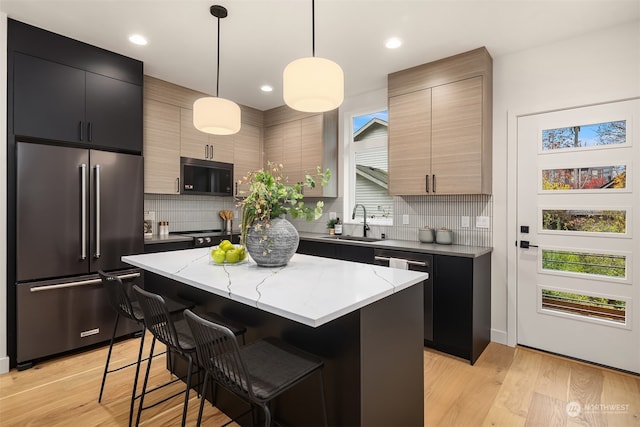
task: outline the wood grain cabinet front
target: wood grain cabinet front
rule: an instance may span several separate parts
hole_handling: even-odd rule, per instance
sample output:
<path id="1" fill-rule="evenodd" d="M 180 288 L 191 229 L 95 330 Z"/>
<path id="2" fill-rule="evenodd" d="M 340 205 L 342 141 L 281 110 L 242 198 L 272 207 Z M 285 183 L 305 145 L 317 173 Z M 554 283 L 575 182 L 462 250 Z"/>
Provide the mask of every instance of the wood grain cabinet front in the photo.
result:
<path id="1" fill-rule="evenodd" d="M 486 49 L 482 48 L 449 58 L 394 73 L 389 75 L 389 193 L 393 195 L 467 194 L 491 194 L 491 179 L 492 61 Z"/>

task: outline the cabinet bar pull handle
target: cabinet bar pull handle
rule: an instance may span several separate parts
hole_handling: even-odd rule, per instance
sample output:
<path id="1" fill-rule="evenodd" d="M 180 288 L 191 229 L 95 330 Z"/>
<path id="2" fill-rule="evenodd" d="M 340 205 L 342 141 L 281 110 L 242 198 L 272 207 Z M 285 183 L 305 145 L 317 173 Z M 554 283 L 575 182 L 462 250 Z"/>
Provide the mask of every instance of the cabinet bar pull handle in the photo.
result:
<path id="1" fill-rule="evenodd" d="M 91 142 L 92 140 L 92 124 L 90 121 L 87 126 L 88 128 L 88 141 Z"/>
<path id="2" fill-rule="evenodd" d="M 205 159 L 208 159 L 208 146 L 209 148 L 208 144 L 206 145 L 205 146 Z"/>
<path id="3" fill-rule="evenodd" d="M 412 265 L 424 267 L 428 265 L 426 264 L 428 263 L 424 262 L 410 260 L 406 260 L 407 262 L 407 264 Z M 380 261 L 390 261 L 390 257 L 374 256 L 374 259 Z"/>
<path id="4" fill-rule="evenodd" d="M 83 121 L 80 121 L 79 124 L 79 137 L 80 141 L 83 141 L 84 137 L 84 130 Z"/>
<path id="5" fill-rule="evenodd" d="M 426 193 L 429 193 L 429 175 L 427 175 L 429 174 L 425 175 L 425 189 Z"/>
<path id="6" fill-rule="evenodd" d="M 436 178 L 435 174 L 433 175 L 432 176 L 432 192 L 435 193 L 436 191 Z"/>
<path id="7" fill-rule="evenodd" d="M 86 164 L 80 164 L 81 176 L 81 259 L 84 260 L 86 259 L 86 228 L 87 224 L 86 217 L 87 212 L 86 207 Z"/>
<path id="8" fill-rule="evenodd" d="M 52 290 L 91 285 L 100 283 L 102 279 L 99 278 L 95 279 L 91 279 L 80 281 L 58 284 L 34 287 L 30 289 L 30 292 L 38 292 Z M 124 280 L 133 278 L 140 277 L 140 273 L 130 273 L 126 274 L 118 275 L 121 280 Z"/>
<path id="9" fill-rule="evenodd" d="M 179 193 L 180 193 L 180 178 L 178 178 L 180 177 L 176 178 L 176 188 L 177 188 L 176 192 Z"/>
<path id="10" fill-rule="evenodd" d="M 101 255 L 101 246 L 100 248 L 101 234 L 100 232 L 101 226 L 100 202 L 101 198 L 101 185 L 100 176 L 101 166 L 96 164 L 95 169 L 95 193 L 96 191 L 95 198 L 96 196 L 95 207 L 96 210 L 95 215 L 95 225 L 96 229 L 95 234 L 96 244 L 96 251 L 94 256 L 97 260 Z"/>

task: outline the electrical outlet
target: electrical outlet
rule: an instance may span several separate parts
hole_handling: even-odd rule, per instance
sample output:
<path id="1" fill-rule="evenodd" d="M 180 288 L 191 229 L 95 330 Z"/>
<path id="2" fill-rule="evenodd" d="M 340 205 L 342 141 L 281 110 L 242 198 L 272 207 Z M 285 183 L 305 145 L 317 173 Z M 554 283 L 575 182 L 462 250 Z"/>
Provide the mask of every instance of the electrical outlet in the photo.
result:
<path id="1" fill-rule="evenodd" d="M 476 216 L 476 228 L 490 228 L 490 224 L 489 217 L 487 216 Z"/>
<path id="2" fill-rule="evenodd" d="M 464 228 L 469 228 L 470 226 L 470 217 L 468 216 L 462 216 L 461 219 L 461 227 Z"/>
<path id="3" fill-rule="evenodd" d="M 409 225 L 409 215 L 405 214 L 403 214 L 402 217 L 402 221 L 403 225 Z"/>
<path id="4" fill-rule="evenodd" d="M 329 212 L 329 218 L 330 220 L 338 218 L 337 217 L 337 213 L 335 212 Z"/>

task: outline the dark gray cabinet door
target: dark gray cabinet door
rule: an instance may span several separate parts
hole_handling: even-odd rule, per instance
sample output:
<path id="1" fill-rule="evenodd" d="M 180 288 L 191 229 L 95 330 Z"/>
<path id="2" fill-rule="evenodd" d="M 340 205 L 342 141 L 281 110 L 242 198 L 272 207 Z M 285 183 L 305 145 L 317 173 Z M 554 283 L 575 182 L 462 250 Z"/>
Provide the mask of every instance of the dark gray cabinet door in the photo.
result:
<path id="1" fill-rule="evenodd" d="M 15 53 L 14 62 L 14 135 L 19 136 L 24 136 L 63 141 L 77 142 L 87 138 L 84 134 L 85 84 L 85 71 L 19 53 Z"/>
<path id="2" fill-rule="evenodd" d="M 18 142 L 17 147 L 17 180 L 16 233 L 18 237 L 16 247 L 17 281 L 24 281 L 86 273 L 89 265 L 88 257 L 82 260 L 82 247 L 88 243 L 88 237 L 82 228 L 83 201 L 85 201 L 84 219 L 88 221 L 88 199 L 83 194 L 82 188 L 89 185 L 88 169 L 89 165 L 88 150 L 64 147 Z"/>
<path id="3" fill-rule="evenodd" d="M 142 156 L 93 150 L 89 151 L 91 168 L 90 207 L 91 212 L 90 229 L 90 254 L 91 262 L 90 271 L 94 272 L 100 269 L 107 271 L 127 267 L 120 259 L 122 255 L 138 254 L 144 252 L 143 233 L 143 162 Z"/>
<path id="4" fill-rule="evenodd" d="M 137 152 L 142 152 L 142 87 L 126 82 L 96 74 L 86 72 L 86 117 L 88 138 L 92 147 L 112 148 Z"/>
<path id="5" fill-rule="evenodd" d="M 92 147 L 131 151 L 137 153 L 142 153 L 142 86 L 133 84 L 16 52 L 15 56 L 14 87 L 14 135 L 85 144 Z"/>

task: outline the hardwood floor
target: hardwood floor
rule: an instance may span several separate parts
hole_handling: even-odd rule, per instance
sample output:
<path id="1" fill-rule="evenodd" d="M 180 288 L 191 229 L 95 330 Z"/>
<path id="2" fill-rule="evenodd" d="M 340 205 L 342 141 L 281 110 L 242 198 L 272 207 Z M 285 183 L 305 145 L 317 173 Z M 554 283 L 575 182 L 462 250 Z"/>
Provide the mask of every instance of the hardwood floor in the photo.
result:
<path id="1" fill-rule="evenodd" d="M 425 426 L 503 426 L 507 427 L 526 426 L 610 426 L 615 427 L 640 426 L 640 377 L 594 366 L 524 348 L 513 348 L 491 343 L 473 367 L 465 361 L 430 350 L 424 352 L 425 392 Z M 80 354 L 62 357 L 37 364 L 31 369 L 20 372 L 15 370 L 0 376 L 0 426 L 127 426 L 133 369 L 125 369 L 108 376 L 102 403 L 97 400 L 107 347 L 100 347 Z M 180 425 L 182 398 L 175 398 L 143 413 L 141 425 L 154 426 Z M 136 358 L 138 339 L 129 339 L 114 345 L 113 362 L 123 364 Z M 219 426 L 230 419 L 213 407 L 206 403 L 202 425 Z M 151 381 L 157 385 L 170 377 L 164 366 L 164 355 L 154 360 Z M 195 425 L 199 401 L 196 394 L 191 392 L 187 425 Z M 177 383 L 174 390 L 181 389 Z"/>

